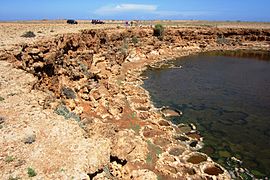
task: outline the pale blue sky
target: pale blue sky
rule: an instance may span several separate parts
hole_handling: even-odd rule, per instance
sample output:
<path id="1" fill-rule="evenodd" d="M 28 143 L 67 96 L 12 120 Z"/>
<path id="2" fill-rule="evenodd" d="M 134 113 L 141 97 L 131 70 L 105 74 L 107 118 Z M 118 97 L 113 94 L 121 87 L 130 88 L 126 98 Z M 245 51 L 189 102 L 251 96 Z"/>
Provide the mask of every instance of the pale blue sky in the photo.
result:
<path id="1" fill-rule="evenodd" d="M 93 1 L 89 0 L 1 0 L 0 13 L 0 20 L 22 20 L 45 19 L 66 19 L 70 18 L 79 19 L 144 19 L 173 19 L 216 20 L 230 20 L 253 21 L 266 21 L 270 22 L 270 0 L 200 0 L 165 0 L 161 1 L 147 0 L 118 0 L 120 1 L 106 0 Z"/>

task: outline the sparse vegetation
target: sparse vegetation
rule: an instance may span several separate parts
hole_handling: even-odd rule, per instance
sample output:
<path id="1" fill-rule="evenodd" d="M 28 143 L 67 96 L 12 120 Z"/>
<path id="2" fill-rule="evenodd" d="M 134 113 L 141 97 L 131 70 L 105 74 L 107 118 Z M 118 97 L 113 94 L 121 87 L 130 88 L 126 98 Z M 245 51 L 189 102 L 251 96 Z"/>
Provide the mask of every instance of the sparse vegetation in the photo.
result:
<path id="1" fill-rule="evenodd" d="M 15 158 L 12 156 L 6 156 L 5 161 L 5 162 L 9 163 L 13 161 L 14 161 Z"/>
<path id="2" fill-rule="evenodd" d="M 211 28 L 215 26 L 208 24 L 202 24 L 199 26 L 203 27 L 207 27 Z"/>
<path id="3" fill-rule="evenodd" d="M 62 93 L 66 98 L 71 99 L 76 99 L 76 94 L 75 93 L 71 88 L 67 87 L 63 87 L 61 90 Z"/>
<path id="4" fill-rule="evenodd" d="M 59 105 L 55 110 L 56 115 L 57 114 L 65 117 L 65 119 L 69 119 L 70 117 L 70 112 L 67 108 L 67 107 L 63 105 Z"/>
<path id="5" fill-rule="evenodd" d="M 110 170 L 107 164 L 106 166 L 104 166 L 103 170 L 105 173 L 107 178 L 112 179 L 113 179 L 113 177 L 110 172 Z"/>
<path id="6" fill-rule="evenodd" d="M 0 101 L 4 101 L 5 99 L 2 97 L 0 97 Z"/>
<path id="7" fill-rule="evenodd" d="M 123 42 L 123 44 L 120 49 L 121 54 L 125 56 L 125 57 L 128 56 L 128 43 L 126 37 Z"/>
<path id="8" fill-rule="evenodd" d="M 29 167 L 28 166 L 27 172 L 29 177 L 33 177 L 37 175 L 37 174 L 33 168 Z"/>
<path id="9" fill-rule="evenodd" d="M 85 75 L 90 78 L 91 74 L 92 73 L 89 73 L 87 65 L 84 64 L 79 62 L 80 66 L 80 67 L 82 70 L 84 74 Z"/>
<path id="10" fill-rule="evenodd" d="M 162 153 L 162 149 L 158 146 L 154 144 L 149 140 L 146 141 L 148 145 L 149 154 L 148 152 L 146 159 L 146 163 L 148 163 L 148 164 L 153 162 L 153 156 L 157 155 L 155 156 L 157 156 L 161 154 Z"/>
<path id="11" fill-rule="evenodd" d="M 60 105 L 56 108 L 54 112 L 57 114 L 65 117 L 65 119 L 69 119 L 71 118 L 78 122 L 80 121 L 80 116 L 79 116 L 73 112 L 70 112 L 67 107 L 61 104 L 62 105 Z"/>
<path id="12" fill-rule="evenodd" d="M 147 141 L 148 147 L 149 149 L 154 151 L 156 154 L 157 155 L 161 154 L 162 153 L 162 149 L 158 146 L 154 144 L 150 141 L 149 140 Z"/>
<path id="13" fill-rule="evenodd" d="M 9 176 L 8 180 L 18 180 L 22 178 L 16 176 L 15 177 L 11 176 Z"/>
<path id="14" fill-rule="evenodd" d="M 32 38 L 36 36 L 34 32 L 30 31 L 28 31 L 24 33 L 21 37 L 30 38 Z"/>
<path id="15" fill-rule="evenodd" d="M 135 112 L 132 113 L 128 116 L 133 119 L 137 117 L 137 113 Z"/>
<path id="16" fill-rule="evenodd" d="M 119 79 L 118 78 L 117 83 L 120 87 L 121 86 L 123 85 L 123 81 Z"/>
<path id="17" fill-rule="evenodd" d="M 154 31 L 153 35 L 157 37 L 161 40 L 163 40 L 164 32 L 164 26 L 160 24 L 156 24 L 154 28 Z"/>
<path id="18" fill-rule="evenodd" d="M 229 42 L 230 41 L 226 39 L 223 34 L 222 35 L 218 37 L 216 42 L 218 43 L 216 44 L 228 44 Z"/>
<path id="19" fill-rule="evenodd" d="M 123 42 L 123 46 L 122 44 L 123 48 L 128 49 L 128 39 L 126 37 Z"/>
<path id="20" fill-rule="evenodd" d="M 139 41 L 137 37 L 138 36 L 133 36 L 132 38 L 132 42 L 134 45 L 138 43 Z"/>
<path id="21" fill-rule="evenodd" d="M 141 128 L 139 124 L 135 124 L 134 122 L 134 125 L 131 121 L 130 126 L 130 127 L 134 132 L 135 130 L 136 135 L 137 133 L 138 135 Z"/>
<path id="22" fill-rule="evenodd" d="M 148 164 L 152 163 L 153 158 L 152 157 L 151 153 L 149 153 L 147 154 L 146 163 L 148 163 Z"/>
<path id="23" fill-rule="evenodd" d="M 141 71 L 149 64 L 154 62 L 160 56 L 170 58 L 175 55 L 174 50 L 186 49 L 187 53 L 193 54 L 194 51 L 202 51 L 196 45 L 206 44 L 215 50 L 217 41 L 224 42 L 228 39 L 233 43 L 236 36 L 245 43 L 250 40 L 233 29 L 238 35 L 230 35 L 230 30 L 219 31 L 216 29 L 202 28 L 195 26 L 190 29 L 186 28 L 177 29 L 173 27 L 171 28 L 161 20 L 162 25 L 150 28 L 145 21 L 146 27 L 134 28 L 124 28 L 123 24 L 119 30 L 113 23 L 115 29 L 86 31 L 81 35 L 74 35 L 57 36 L 56 40 L 50 40 L 40 44 L 30 45 L 22 50 L 18 48 L 14 50 L 17 64 L 23 69 L 28 70 L 37 77 L 33 80 L 29 77 L 30 82 L 18 83 L 23 88 L 27 85 L 25 93 L 18 92 L 16 97 L 8 97 L 13 94 L 1 94 L 7 99 L 0 104 L 11 106 L 15 103 L 21 106 L 2 114 L 6 119 L 0 132 L 5 133 L 10 137 L 14 132 L 23 134 L 23 138 L 29 136 L 29 130 L 36 132 L 37 138 L 35 143 L 31 145 L 24 144 L 20 138 L 19 143 L 8 143 L 13 138 L 7 139 L 7 154 L 3 156 L 3 173 L 6 179 L 12 175 L 11 179 L 15 179 L 16 175 L 25 178 L 42 176 L 47 177 L 56 172 L 56 176 L 70 176 L 68 170 L 63 169 L 68 162 L 67 153 L 60 157 L 54 157 L 55 151 L 63 149 L 68 152 L 77 148 L 82 152 L 88 152 L 90 147 L 93 151 L 100 150 L 104 157 L 99 156 L 100 161 L 109 163 L 104 164 L 92 171 L 87 171 L 89 178 L 93 175 L 103 178 L 114 179 L 124 177 L 131 178 L 161 175 L 155 179 L 179 177 L 184 176 L 188 178 L 205 176 L 203 170 L 194 176 L 189 171 L 189 166 L 183 157 L 189 153 L 195 151 L 187 146 L 183 146 L 174 143 L 189 143 L 192 138 L 201 139 L 199 133 L 190 133 L 191 138 L 186 135 L 181 139 L 173 139 L 172 135 L 176 128 L 166 121 L 160 121 L 161 115 L 154 111 L 147 92 L 141 89 L 141 81 L 147 78 L 138 78 Z M 33 164 L 26 158 L 12 151 L 13 146 L 20 152 L 25 148 L 35 146 L 47 148 L 43 156 L 34 160 L 39 162 Z M 73 159 L 82 158 L 82 164 L 87 164 L 89 159 L 96 159 L 96 154 L 91 152 L 82 154 L 88 158 L 84 158 L 80 152 L 71 154 Z M 51 163 L 52 171 L 43 171 L 34 165 L 47 159 L 54 159 Z M 60 135 L 54 134 L 50 135 L 47 129 L 52 127 L 51 123 L 46 123 L 51 120 L 53 115 L 53 130 L 61 129 L 65 134 Z M 84 146 L 67 146 L 63 143 L 56 149 L 53 143 L 70 141 L 70 144 L 84 144 Z M 108 139 L 109 135 L 114 141 L 121 140 L 125 142 L 115 142 L 115 147 L 111 148 Z M 125 171 L 131 162 L 135 162 L 136 168 L 132 171 Z M 80 120 L 79 112 L 83 112 L 81 121 L 76 123 L 72 120 L 63 120 L 72 118 Z M 118 161 L 109 160 L 107 156 L 118 155 Z M 48 29 L 42 29 L 44 36 L 51 35 Z M 122 53 L 126 55 L 131 54 L 122 64 Z M 171 155 L 166 149 L 177 146 L 174 151 Z M 17 115 L 21 121 L 13 121 L 12 117 Z M 35 138 L 30 137 L 26 142 L 31 144 Z M 84 167 L 77 167 L 78 171 L 84 172 Z M 33 153 L 39 153 L 40 148 L 35 148 Z M 179 156 L 180 161 L 173 161 L 175 156 Z M 78 124 L 85 132 L 78 131 Z M 118 162 L 128 161 L 126 166 Z M 157 171 L 157 168 L 163 169 L 165 173 Z M 218 38 L 217 33 L 226 35 Z M 42 141 L 41 137 L 46 137 L 47 141 Z M 36 29 L 30 28 L 39 36 Z M 32 94 L 41 90 L 44 93 Z M 54 26 L 56 35 L 59 30 Z M 12 154 L 16 160 L 12 157 L 5 157 Z M 29 100 L 30 95 L 36 97 Z M 58 107 L 56 103 L 63 101 Z M 209 148 L 211 152 L 216 150 L 213 148 Z M 58 164 L 60 160 L 64 160 L 62 164 Z M 179 126 L 180 131 L 186 131 Z M 26 38 L 19 39 L 27 42 Z M 17 82 L 22 79 L 13 79 Z M 158 140 L 157 136 L 164 137 Z M 185 151 L 182 156 L 182 147 Z M 246 33 L 244 29 L 239 32 Z M 19 32 L 20 36 L 25 30 Z M 67 88 L 60 89 L 62 85 Z M 141 169 L 148 169 L 152 171 L 146 171 Z M 3 75 L 7 72 L 4 68 Z M 164 41 L 158 40 L 164 37 Z M 5 92 L 9 92 L 10 86 Z M 190 128 L 185 132 L 191 132 Z M 216 154 L 222 151 L 218 149 Z M 22 163 L 18 163 L 22 157 Z M 226 171 L 222 176 L 226 177 Z M 17 113 L 18 109 L 23 112 Z M 36 82 L 34 87 L 32 81 Z M 21 107 L 27 105 L 26 109 Z M 43 111 L 42 106 L 47 109 Z M 131 133 L 131 136 L 124 136 Z M 169 68 L 172 64 L 167 64 Z M 55 113 L 51 112 L 51 107 Z M 174 167 L 179 167 L 175 171 Z M 208 164 L 212 163 L 209 159 Z M 136 114 L 135 110 L 140 113 Z"/>

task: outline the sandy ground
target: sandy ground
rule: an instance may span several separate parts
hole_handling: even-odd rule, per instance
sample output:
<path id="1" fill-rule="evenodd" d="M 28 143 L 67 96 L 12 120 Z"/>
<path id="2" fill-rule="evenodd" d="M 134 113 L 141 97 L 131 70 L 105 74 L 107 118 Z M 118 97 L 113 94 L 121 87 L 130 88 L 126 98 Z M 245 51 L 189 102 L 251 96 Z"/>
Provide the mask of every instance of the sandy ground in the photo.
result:
<path id="1" fill-rule="evenodd" d="M 0 49 L 6 49 L 10 48 L 15 45 L 23 43 L 30 43 L 34 41 L 38 40 L 57 35 L 58 34 L 71 33 L 75 33 L 80 31 L 81 30 L 86 29 L 90 29 L 107 28 L 116 27 L 116 25 L 114 24 L 97 25 L 93 25 L 89 23 L 82 23 L 75 25 L 71 25 L 64 23 L 58 23 L 50 22 L 52 23 L 36 22 L 0 22 Z M 29 38 L 21 37 L 26 31 L 31 31 L 35 33 L 36 37 L 32 38 Z"/>

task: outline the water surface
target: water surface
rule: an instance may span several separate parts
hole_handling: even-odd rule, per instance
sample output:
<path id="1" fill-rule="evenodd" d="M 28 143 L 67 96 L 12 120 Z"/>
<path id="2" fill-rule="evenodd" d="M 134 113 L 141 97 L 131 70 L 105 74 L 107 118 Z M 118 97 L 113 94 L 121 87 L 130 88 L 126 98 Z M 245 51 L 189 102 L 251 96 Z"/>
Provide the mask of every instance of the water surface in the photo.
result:
<path id="1" fill-rule="evenodd" d="M 149 69 L 143 74 L 149 78 L 144 82 L 144 86 L 150 93 L 152 100 L 156 107 L 167 106 L 179 109 L 183 112 L 183 117 L 171 119 L 174 123 L 195 123 L 201 133 L 204 137 L 205 148 L 201 150 L 209 155 L 216 161 L 230 169 L 230 164 L 229 159 L 234 156 L 244 162 L 241 166 L 247 169 L 258 177 L 270 176 L 270 60 L 269 52 L 260 53 L 256 52 L 249 53 L 245 52 L 212 52 L 181 58 L 179 60 L 170 62 L 179 68 Z"/>

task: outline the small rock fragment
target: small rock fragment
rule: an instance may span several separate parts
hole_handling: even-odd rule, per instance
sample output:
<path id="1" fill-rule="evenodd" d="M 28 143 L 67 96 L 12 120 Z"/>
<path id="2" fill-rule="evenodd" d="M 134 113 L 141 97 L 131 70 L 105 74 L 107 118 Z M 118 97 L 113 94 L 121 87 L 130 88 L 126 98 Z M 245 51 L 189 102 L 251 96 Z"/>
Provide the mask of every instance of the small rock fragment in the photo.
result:
<path id="1" fill-rule="evenodd" d="M 32 135 L 27 135 L 29 136 L 25 137 L 24 142 L 26 144 L 33 144 L 31 143 L 35 142 L 36 138 L 36 135 L 34 134 L 30 134 Z"/>
<path id="2" fill-rule="evenodd" d="M 76 94 L 75 93 L 71 88 L 67 87 L 63 87 L 62 89 L 62 93 L 66 98 L 71 99 L 76 99 Z"/>
<path id="3" fill-rule="evenodd" d="M 182 148 L 172 148 L 169 152 L 170 155 L 178 156 L 182 154 L 185 150 Z"/>
<path id="4" fill-rule="evenodd" d="M 4 123 L 5 119 L 5 117 L 1 116 L 0 117 L 0 124 Z"/>
<path id="5" fill-rule="evenodd" d="M 166 117 L 178 117 L 182 115 L 182 112 L 178 110 L 167 108 L 169 107 L 164 107 L 161 109 L 161 113 Z"/>

